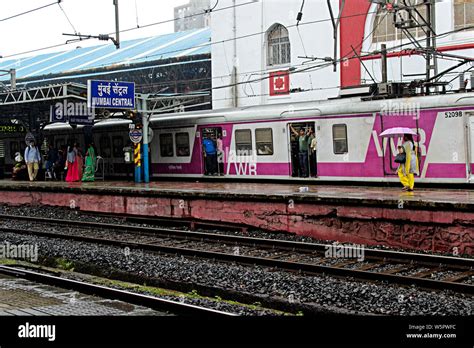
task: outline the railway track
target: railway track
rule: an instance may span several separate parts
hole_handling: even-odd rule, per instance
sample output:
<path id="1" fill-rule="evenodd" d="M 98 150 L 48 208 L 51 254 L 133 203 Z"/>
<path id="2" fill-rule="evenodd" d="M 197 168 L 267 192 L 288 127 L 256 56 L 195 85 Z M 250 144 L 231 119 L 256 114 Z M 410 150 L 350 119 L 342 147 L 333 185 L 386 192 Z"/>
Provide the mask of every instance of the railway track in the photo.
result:
<path id="1" fill-rule="evenodd" d="M 443 290 L 447 289 L 463 293 L 474 294 L 474 284 L 471 279 L 474 274 L 474 259 L 373 249 L 365 249 L 363 262 L 355 259 L 329 258 L 324 256 L 329 244 L 308 243 L 268 239 L 175 229 L 71 220 L 56 220 L 45 218 L 10 215 L 0 215 L 0 231 L 32 234 L 45 237 L 62 238 L 85 242 L 105 244 L 170 254 L 176 254 L 223 261 L 266 266 L 271 268 L 315 274 L 323 274 L 374 281 L 383 281 L 403 285 L 416 285 L 423 288 Z M 51 231 L 32 228 L 27 230 L 1 226 L 2 222 L 9 220 L 22 221 L 46 227 L 56 226 L 70 229 L 66 232 Z"/>
<path id="2" fill-rule="evenodd" d="M 16 267 L 2 265 L 0 268 L 0 274 L 22 278 L 39 283 L 51 285 L 72 290 L 91 295 L 94 295 L 115 300 L 121 300 L 125 302 L 150 308 L 156 310 L 169 312 L 178 315 L 195 316 L 224 317 L 237 316 L 236 314 L 203 307 L 160 298 L 103 286 L 56 276 Z"/>

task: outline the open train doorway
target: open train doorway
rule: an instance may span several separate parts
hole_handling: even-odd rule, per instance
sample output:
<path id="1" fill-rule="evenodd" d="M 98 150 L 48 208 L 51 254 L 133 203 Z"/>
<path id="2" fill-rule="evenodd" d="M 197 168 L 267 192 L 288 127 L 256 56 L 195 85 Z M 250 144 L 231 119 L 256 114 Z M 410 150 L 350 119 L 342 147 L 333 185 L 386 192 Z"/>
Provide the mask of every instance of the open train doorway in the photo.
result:
<path id="1" fill-rule="evenodd" d="M 292 177 L 299 177 L 304 178 L 313 177 L 317 177 L 317 135 L 315 131 L 315 122 L 299 122 L 297 123 L 292 123 L 288 124 L 289 130 L 290 158 L 291 158 L 291 169 Z"/>
<path id="2" fill-rule="evenodd" d="M 205 175 L 217 175 L 221 176 L 224 175 L 224 156 L 222 144 L 222 127 L 206 127 L 201 129 L 201 149 L 202 153 L 203 163 L 202 173 Z"/>

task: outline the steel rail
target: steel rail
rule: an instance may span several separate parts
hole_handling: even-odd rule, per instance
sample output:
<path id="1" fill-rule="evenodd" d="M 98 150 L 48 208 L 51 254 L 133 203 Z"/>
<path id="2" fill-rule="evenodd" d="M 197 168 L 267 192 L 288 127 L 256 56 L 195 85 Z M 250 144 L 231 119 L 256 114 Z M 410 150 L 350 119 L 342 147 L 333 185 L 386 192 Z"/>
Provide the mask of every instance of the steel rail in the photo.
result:
<path id="1" fill-rule="evenodd" d="M 220 311 L 208 308 L 151 296 L 89 283 L 81 281 L 64 278 L 15 267 L 0 265 L 0 273 L 33 281 L 73 290 L 88 294 L 116 300 L 121 300 L 125 302 L 150 308 L 160 311 L 165 311 L 180 315 L 193 316 L 199 315 L 200 316 L 218 317 L 231 316 L 238 316 L 237 314 L 228 312 Z"/>
<path id="2" fill-rule="evenodd" d="M 409 276 L 380 272 L 369 271 L 362 269 L 348 269 L 336 264 L 331 266 L 250 255 L 244 255 L 213 250 L 205 250 L 183 246 L 160 245 L 158 240 L 154 242 L 142 243 L 131 240 L 122 240 L 61 233 L 0 227 L 0 231 L 22 234 L 31 234 L 53 238 L 61 238 L 83 242 L 103 244 L 140 249 L 174 255 L 183 255 L 215 260 L 270 267 L 313 274 L 326 274 L 375 281 L 384 281 L 406 285 L 414 284 L 424 288 L 444 290 L 448 289 L 458 292 L 474 294 L 474 285 L 452 281 L 426 279 L 430 272 L 424 272 L 418 276 Z M 125 231 L 129 233 L 144 234 L 150 237 L 157 233 L 168 236 L 177 236 L 181 239 L 202 241 L 207 238 L 211 238 L 213 242 L 223 241 L 244 242 L 249 245 L 262 247 L 266 250 L 283 246 L 283 250 L 292 252 L 311 251 L 321 252 L 324 244 L 316 244 L 227 235 L 166 229 L 158 229 L 138 226 L 107 224 L 69 220 L 55 220 L 43 218 L 21 216 L 18 220 L 38 221 L 53 224 L 112 229 Z M 377 255 L 374 260 L 403 262 L 407 268 L 425 266 L 435 267 L 434 271 L 450 269 L 442 267 L 448 266 L 457 271 L 464 271 L 467 276 L 474 271 L 472 267 L 474 260 L 470 259 L 442 256 L 369 249 L 371 253 Z M 420 260 L 429 260 L 430 262 L 420 262 Z M 8 217 L 0 215 L 0 219 Z M 11 218 L 18 218 L 15 216 L 7 216 Z"/>

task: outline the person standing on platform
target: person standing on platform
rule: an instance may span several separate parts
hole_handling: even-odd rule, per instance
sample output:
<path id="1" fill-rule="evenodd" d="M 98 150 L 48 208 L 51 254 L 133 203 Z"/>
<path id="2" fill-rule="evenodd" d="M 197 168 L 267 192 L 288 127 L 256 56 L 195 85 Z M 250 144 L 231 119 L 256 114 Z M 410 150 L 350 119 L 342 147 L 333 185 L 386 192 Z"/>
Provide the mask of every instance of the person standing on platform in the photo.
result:
<path id="1" fill-rule="evenodd" d="M 96 158 L 95 152 L 94 148 L 92 144 L 89 144 L 89 146 L 87 150 L 85 162 L 85 169 L 82 177 L 82 181 L 85 182 L 94 182 L 95 178 Z"/>
<path id="2" fill-rule="evenodd" d="M 75 147 L 68 146 L 67 157 L 65 169 L 67 170 L 66 182 L 76 182 L 80 180 L 77 161 L 77 157 Z"/>
<path id="3" fill-rule="evenodd" d="M 205 139 L 204 139 L 202 144 L 204 152 L 205 160 L 205 175 L 215 175 L 217 171 L 216 169 L 217 159 L 217 153 L 216 146 L 215 142 L 211 139 L 209 135 L 206 135 Z"/>
<path id="4" fill-rule="evenodd" d="M 15 164 L 13 168 L 12 175 L 12 179 L 15 180 L 25 180 L 27 176 L 27 167 L 25 162 L 23 156 L 21 156 L 20 152 L 16 152 L 15 155 Z"/>
<path id="5" fill-rule="evenodd" d="M 74 150 L 76 154 L 76 158 L 78 175 L 79 180 L 77 181 L 80 181 L 82 177 L 84 168 L 84 159 L 82 151 L 77 143 L 75 143 L 74 146 Z"/>
<path id="6" fill-rule="evenodd" d="M 49 147 L 46 159 L 45 165 L 46 173 L 45 172 L 46 178 L 52 179 L 56 177 L 56 175 L 54 171 L 54 166 L 59 159 L 58 151 L 54 148 L 52 144 L 49 144 Z"/>
<path id="7" fill-rule="evenodd" d="M 418 162 L 414 143 L 412 134 L 405 134 L 403 137 L 403 150 L 406 155 L 405 163 L 401 166 L 401 170 L 397 171 L 401 182 L 404 187 L 403 188 L 404 191 L 410 191 L 410 192 L 414 190 L 414 182 L 415 184 L 414 174 L 418 172 Z"/>
<path id="8" fill-rule="evenodd" d="M 41 156 L 39 150 L 36 145 L 34 141 L 33 140 L 25 150 L 25 154 L 24 156 L 28 171 L 30 181 L 35 181 L 39 170 L 39 165 L 41 161 Z"/>
<path id="9" fill-rule="evenodd" d="M 291 130 L 295 135 L 298 141 L 299 147 L 299 154 L 300 172 L 300 176 L 305 178 L 308 177 L 308 162 L 309 136 L 309 132 L 305 132 L 303 128 L 299 129 L 299 133 L 290 125 Z"/>

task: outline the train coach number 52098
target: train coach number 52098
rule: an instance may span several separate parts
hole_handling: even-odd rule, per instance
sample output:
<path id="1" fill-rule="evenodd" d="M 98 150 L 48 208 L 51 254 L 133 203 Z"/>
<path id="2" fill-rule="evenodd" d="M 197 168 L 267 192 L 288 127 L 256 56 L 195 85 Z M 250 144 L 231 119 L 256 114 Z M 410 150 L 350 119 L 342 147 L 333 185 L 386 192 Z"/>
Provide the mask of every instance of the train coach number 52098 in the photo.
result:
<path id="1" fill-rule="evenodd" d="M 445 113 L 445 118 L 446 118 L 462 117 L 463 116 L 463 112 L 461 111 L 455 111 L 451 112 L 445 112 L 444 115 Z"/>

